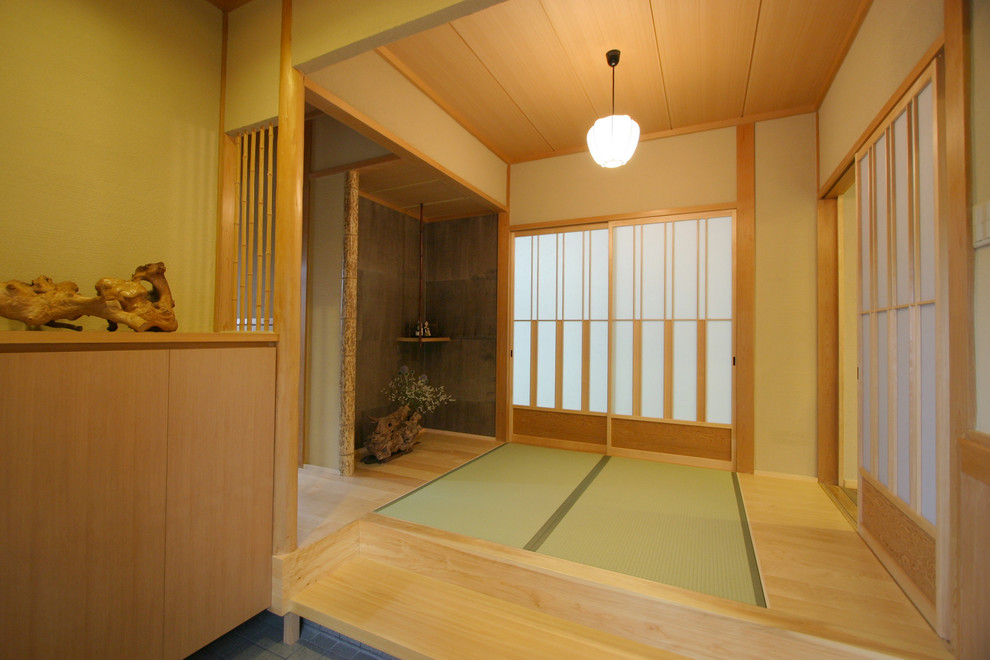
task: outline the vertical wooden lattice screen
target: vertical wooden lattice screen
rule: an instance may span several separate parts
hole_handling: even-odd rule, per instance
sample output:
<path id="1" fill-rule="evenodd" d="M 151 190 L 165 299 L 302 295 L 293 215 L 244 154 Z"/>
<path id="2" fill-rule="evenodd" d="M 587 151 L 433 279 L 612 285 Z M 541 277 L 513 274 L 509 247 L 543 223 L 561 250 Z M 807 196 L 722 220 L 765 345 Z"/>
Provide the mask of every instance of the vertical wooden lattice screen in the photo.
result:
<path id="1" fill-rule="evenodd" d="M 238 166 L 235 185 L 236 201 L 236 236 L 236 250 L 234 256 L 234 272 L 237 284 L 231 290 L 235 319 L 234 328 L 239 331 L 273 331 L 274 235 L 276 127 L 272 123 L 258 128 L 248 130 L 235 137 Z"/>

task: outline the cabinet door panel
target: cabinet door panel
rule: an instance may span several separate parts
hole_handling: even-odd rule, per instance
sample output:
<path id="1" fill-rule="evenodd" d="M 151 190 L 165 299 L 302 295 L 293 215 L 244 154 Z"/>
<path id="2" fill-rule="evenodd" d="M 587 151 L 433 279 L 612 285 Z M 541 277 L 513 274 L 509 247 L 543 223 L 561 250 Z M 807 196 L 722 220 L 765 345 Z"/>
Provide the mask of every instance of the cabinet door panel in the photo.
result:
<path id="1" fill-rule="evenodd" d="M 0 561 L 0 616 L 5 628 L 4 653 L 6 657 L 111 658 L 161 658 L 163 646 L 163 587 L 168 352 L 164 351 L 99 351 L 0 354 L 4 385 L 0 403 Z"/>
<path id="2" fill-rule="evenodd" d="M 275 348 L 259 348 L 171 350 L 169 392 L 166 574 L 166 658 L 182 658 L 271 605 L 271 571 Z"/>

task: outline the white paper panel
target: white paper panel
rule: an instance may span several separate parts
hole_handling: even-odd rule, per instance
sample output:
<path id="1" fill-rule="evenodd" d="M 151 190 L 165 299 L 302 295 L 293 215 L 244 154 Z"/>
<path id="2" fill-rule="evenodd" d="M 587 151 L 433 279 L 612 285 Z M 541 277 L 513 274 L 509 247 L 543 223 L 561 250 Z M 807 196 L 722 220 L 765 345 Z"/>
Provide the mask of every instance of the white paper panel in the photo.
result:
<path id="1" fill-rule="evenodd" d="M 698 229 L 697 274 L 698 278 L 697 283 L 697 314 L 699 319 L 707 318 L 708 314 L 706 299 L 706 291 L 707 287 L 706 280 L 707 267 L 706 263 L 707 251 L 707 220 L 701 218 L 698 222 Z"/>
<path id="2" fill-rule="evenodd" d="M 708 319 L 732 319 L 732 217 L 711 218 L 708 222 L 707 278 L 708 308 Z"/>
<path id="3" fill-rule="evenodd" d="M 609 259 L 608 254 L 609 246 L 608 229 L 590 231 L 590 263 L 589 274 L 590 306 L 588 318 L 596 320 L 606 320 L 608 316 L 608 285 Z"/>
<path id="4" fill-rule="evenodd" d="M 674 319 L 697 319 L 697 288 L 698 223 L 695 219 L 673 222 L 674 228 Z"/>
<path id="5" fill-rule="evenodd" d="M 908 142 L 908 125 L 907 114 L 905 110 L 895 121 L 893 126 L 894 158 L 893 162 L 894 176 L 894 206 L 893 221 L 895 256 L 895 282 L 896 304 L 902 305 L 911 303 L 913 299 L 913 289 L 911 277 L 912 254 L 910 248 L 910 236 Z"/>
<path id="6" fill-rule="evenodd" d="M 910 354 L 911 356 L 910 327 L 911 308 L 898 308 L 896 312 L 897 338 L 897 382 L 896 386 L 897 398 L 896 404 L 897 418 L 896 440 L 897 452 L 897 494 L 905 503 L 910 504 L 910 495 L 911 453 L 910 449 L 911 409 L 910 395 L 911 389 Z"/>
<path id="7" fill-rule="evenodd" d="M 633 279 L 634 283 L 633 292 L 633 318 L 638 319 L 642 318 L 642 264 L 643 260 L 642 247 L 642 225 L 632 227 L 634 230 L 633 235 Z"/>
<path id="8" fill-rule="evenodd" d="M 582 320 L 583 312 L 582 306 L 584 283 L 584 240 L 586 232 L 568 232 L 563 235 L 563 256 L 562 260 L 563 272 L 563 319 Z"/>
<path id="9" fill-rule="evenodd" d="M 608 321 L 591 321 L 590 326 L 590 358 L 588 366 L 589 378 L 589 410 L 593 412 L 607 412 L 608 398 Z"/>
<path id="10" fill-rule="evenodd" d="M 532 274 L 532 257 L 533 237 L 516 237 L 514 247 L 514 284 L 513 288 L 514 304 L 514 319 L 521 320 L 527 320 L 532 318 L 531 313 L 533 279 Z"/>
<path id="11" fill-rule="evenodd" d="M 697 421 L 697 321 L 674 321 L 673 326 L 673 419 L 685 421 Z"/>
<path id="12" fill-rule="evenodd" d="M 859 163 L 858 179 L 860 186 L 860 192 L 858 213 L 860 246 L 861 300 L 860 311 L 868 311 L 873 309 L 873 303 L 871 293 L 871 275 L 870 246 L 871 242 L 870 221 L 870 213 L 872 193 L 872 182 L 869 171 L 870 158 L 868 152 Z"/>
<path id="13" fill-rule="evenodd" d="M 643 227 L 642 237 L 643 245 L 643 280 L 642 285 L 643 291 L 642 319 L 664 319 L 664 294 L 665 288 L 664 279 L 665 267 L 664 224 L 651 224 Z"/>
<path id="14" fill-rule="evenodd" d="M 555 408 L 556 366 L 556 321 L 539 321 L 537 333 L 537 388 L 536 405 L 541 407 Z"/>
<path id="15" fill-rule="evenodd" d="M 525 406 L 531 405 L 530 395 L 531 335 L 531 321 L 518 321 L 513 324 L 513 355 L 512 359 L 513 379 L 512 383 L 513 392 L 512 401 L 514 405 Z"/>
<path id="16" fill-rule="evenodd" d="M 936 222 L 935 215 L 935 175 L 933 155 L 934 150 L 932 92 L 930 83 L 918 94 L 918 173 L 920 273 L 921 289 L 921 300 L 934 300 L 936 288 L 935 275 Z"/>
<path id="17" fill-rule="evenodd" d="M 565 321 L 563 325 L 562 368 L 562 409 L 581 410 L 582 358 L 582 321 Z"/>
<path id="18" fill-rule="evenodd" d="M 706 338 L 706 421 L 714 423 L 732 424 L 732 321 L 709 321 L 707 325 Z"/>
<path id="19" fill-rule="evenodd" d="M 873 152 L 876 160 L 874 198 L 876 213 L 875 232 L 877 308 L 885 308 L 889 305 L 888 286 L 888 255 L 887 238 L 888 234 L 887 223 L 887 208 L 886 137 L 882 136 L 877 142 Z"/>
<path id="20" fill-rule="evenodd" d="M 859 371 L 862 379 L 860 409 L 860 443 L 862 451 L 861 460 L 861 467 L 872 474 L 872 457 L 871 448 L 873 440 L 872 435 L 871 389 L 873 381 L 871 368 L 872 346 L 872 338 L 870 328 L 871 314 L 864 314 L 860 316 L 861 326 L 861 335 L 860 339 L 861 345 Z"/>
<path id="21" fill-rule="evenodd" d="M 663 418 L 664 388 L 664 323 L 660 321 L 643 321 L 642 326 L 641 377 L 641 416 L 659 418 Z"/>
<path id="22" fill-rule="evenodd" d="M 936 327 L 935 304 L 921 305 L 920 359 L 921 363 L 920 385 L 921 423 L 920 435 L 921 453 L 921 514 L 933 524 L 937 524 L 937 446 L 935 413 L 936 409 Z"/>
<path id="23" fill-rule="evenodd" d="M 614 283 L 613 292 L 613 311 L 615 319 L 633 319 L 634 276 L 634 226 L 617 227 L 613 233 L 613 249 L 614 253 L 613 270 Z"/>
<path id="24" fill-rule="evenodd" d="M 633 323 L 629 321 L 618 321 L 613 324 L 614 339 L 613 344 L 613 400 L 612 413 L 622 415 L 631 415 L 633 408 L 633 384 L 632 380 L 633 370 Z"/>
<path id="25" fill-rule="evenodd" d="M 557 318 L 557 234 L 548 234 L 536 237 L 538 246 L 537 255 L 538 262 L 537 267 L 538 278 L 537 285 L 537 318 L 541 320 L 552 320 Z"/>
<path id="26" fill-rule="evenodd" d="M 889 437 L 888 433 L 889 429 L 888 418 L 889 405 L 888 342 L 887 312 L 877 312 L 877 388 L 878 392 L 877 401 L 877 432 L 878 462 L 876 476 L 881 483 L 889 486 L 888 461 Z"/>
<path id="27" fill-rule="evenodd" d="M 665 318 L 669 319 L 673 318 L 673 301 L 674 243 L 673 222 L 664 223 L 665 243 Z"/>

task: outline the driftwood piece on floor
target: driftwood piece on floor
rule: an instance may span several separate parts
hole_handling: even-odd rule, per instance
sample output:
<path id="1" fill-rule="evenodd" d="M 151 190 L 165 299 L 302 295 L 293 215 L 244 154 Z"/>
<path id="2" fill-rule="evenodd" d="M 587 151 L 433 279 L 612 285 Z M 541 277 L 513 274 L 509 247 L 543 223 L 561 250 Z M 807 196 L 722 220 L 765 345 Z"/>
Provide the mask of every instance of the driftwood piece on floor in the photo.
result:
<path id="1" fill-rule="evenodd" d="M 422 418 L 421 414 L 417 412 L 411 413 L 410 408 L 404 405 L 389 415 L 377 419 L 376 429 L 365 441 L 364 446 L 379 461 L 383 462 L 391 456 L 400 452 L 408 452 L 417 443 L 416 439 L 421 430 L 420 422 Z"/>
<path id="2" fill-rule="evenodd" d="M 165 264 L 159 262 L 138 267 L 130 280 L 103 277 L 95 285 L 97 296 L 87 297 L 79 294 L 77 285 L 72 282 L 55 282 L 49 277 L 41 276 L 30 283 L 12 280 L 0 284 L 0 316 L 20 321 L 30 326 L 44 325 L 81 330 L 80 326 L 58 322 L 62 320 L 75 320 L 83 316 L 96 316 L 107 320 L 109 331 L 115 331 L 120 323 L 138 331 L 175 331 L 178 326 L 173 310 L 174 302 L 165 275 Z M 141 282 L 148 282 L 151 286 L 150 292 Z"/>

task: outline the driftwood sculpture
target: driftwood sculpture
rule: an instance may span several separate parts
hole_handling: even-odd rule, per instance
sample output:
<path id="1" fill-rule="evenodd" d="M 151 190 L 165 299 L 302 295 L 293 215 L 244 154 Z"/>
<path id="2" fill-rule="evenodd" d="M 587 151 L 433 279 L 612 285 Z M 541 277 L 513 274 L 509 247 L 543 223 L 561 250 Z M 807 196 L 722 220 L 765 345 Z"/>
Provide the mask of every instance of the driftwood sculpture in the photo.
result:
<path id="1" fill-rule="evenodd" d="M 364 441 L 365 448 L 380 462 L 386 462 L 396 456 L 410 451 L 417 443 L 416 439 L 421 430 L 420 422 L 423 416 L 418 412 L 410 413 L 410 406 L 404 405 L 391 414 L 377 419 L 376 430 Z"/>
<path id="2" fill-rule="evenodd" d="M 159 262 L 138 267 L 130 280 L 111 278 L 100 279 L 95 286 L 98 296 L 90 297 L 79 295 L 77 285 L 72 282 L 55 283 L 50 277 L 40 276 L 29 284 L 15 280 L 0 283 L 0 316 L 20 321 L 30 326 L 47 326 L 82 330 L 81 326 L 58 322 L 62 320 L 75 320 L 85 315 L 107 319 L 109 332 L 116 330 L 119 324 L 124 324 L 136 331 L 175 331 L 178 326 L 173 310 L 174 302 L 166 279 L 164 263 Z M 148 282 L 151 286 L 150 292 L 141 282 Z"/>

